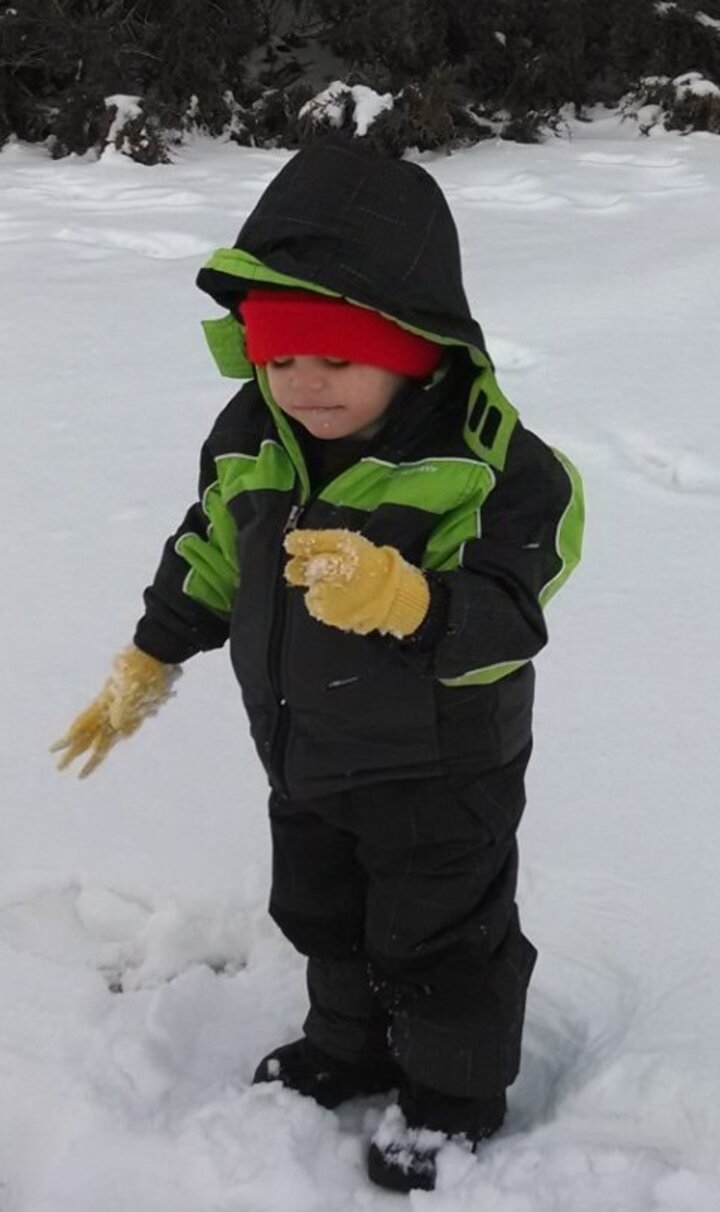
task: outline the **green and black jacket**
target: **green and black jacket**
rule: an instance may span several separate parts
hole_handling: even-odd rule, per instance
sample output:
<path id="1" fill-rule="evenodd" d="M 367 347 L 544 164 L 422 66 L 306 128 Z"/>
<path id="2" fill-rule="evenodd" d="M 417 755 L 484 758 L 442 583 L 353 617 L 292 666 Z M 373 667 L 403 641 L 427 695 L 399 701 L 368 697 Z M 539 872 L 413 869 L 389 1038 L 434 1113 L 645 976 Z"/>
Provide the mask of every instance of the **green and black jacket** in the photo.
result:
<path id="1" fill-rule="evenodd" d="M 199 497 L 166 547 L 135 636 L 137 645 L 164 661 L 179 662 L 229 641 L 257 749 L 274 788 L 297 799 L 387 779 L 481 770 L 510 761 L 530 740 L 533 687 L 532 658 L 546 642 L 545 606 L 579 561 L 583 518 L 581 482 L 569 461 L 524 428 L 496 382 L 479 327 L 471 317 L 462 286 L 456 231 L 443 196 L 431 177 L 416 165 L 379 157 L 335 138 L 301 151 L 275 178 L 246 222 L 233 249 L 219 250 L 200 273 L 197 284 L 230 309 L 251 286 L 293 286 L 335 294 L 372 308 L 447 346 L 447 356 L 433 380 L 413 387 L 391 408 L 387 424 L 356 460 L 328 482 L 310 483 L 303 435 L 274 404 L 263 370 L 245 361 L 242 329 L 232 313 L 205 326 L 209 342 L 222 373 L 249 380 L 222 411 L 202 451 Z M 347 527 L 378 544 L 391 544 L 430 575 L 434 603 L 443 605 L 431 644 L 346 633 L 313 620 L 300 593 L 284 584 L 283 534 L 296 525 L 312 528 Z"/>

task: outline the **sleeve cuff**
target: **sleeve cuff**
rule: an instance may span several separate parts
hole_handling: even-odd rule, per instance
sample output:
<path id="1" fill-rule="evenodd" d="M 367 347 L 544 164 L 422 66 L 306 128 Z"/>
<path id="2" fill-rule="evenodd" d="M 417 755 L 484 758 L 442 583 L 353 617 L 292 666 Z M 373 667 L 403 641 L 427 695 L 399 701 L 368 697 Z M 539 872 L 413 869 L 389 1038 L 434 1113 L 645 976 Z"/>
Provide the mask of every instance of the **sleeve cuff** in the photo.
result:
<path id="1" fill-rule="evenodd" d="M 166 664 L 180 664 L 196 654 L 200 649 L 178 639 L 147 618 L 143 618 L 138 623 L 133 639 L 134 645 L 143 652 Z"/>
<path id="2" fill-rule="evenodd" d="M 431 651 L 436 645 L 444 633 L 446 628 L 449 610 L 449 590 L 443 582 L 431 573 L 426 573 L 426 579 L 429 587 L 430 599 L 428 610 L 423 621 L 416 631 L 402 641 L 402 648 L 425 653 Z"/>

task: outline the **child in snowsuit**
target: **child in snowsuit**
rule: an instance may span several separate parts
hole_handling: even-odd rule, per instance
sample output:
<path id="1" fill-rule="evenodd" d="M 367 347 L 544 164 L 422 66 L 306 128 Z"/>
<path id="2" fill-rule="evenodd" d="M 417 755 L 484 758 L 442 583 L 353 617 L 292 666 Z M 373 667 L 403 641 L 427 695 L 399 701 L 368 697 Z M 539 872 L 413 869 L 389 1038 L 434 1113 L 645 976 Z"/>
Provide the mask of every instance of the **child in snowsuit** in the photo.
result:
<path id="1" fill-rule="evenodd" d="M 227 310 L 205 328 L 221 373 L 247 380 L 216 421 L 202 452 L 199 498 L 166 546 L 132 644 L 117 659 L 102 692 L 59 743 L 63 765 L 89 749 L 85 774 L 165 700 L 184 660 L 228 641 L 257 750 L 269 778 L 273 865 L 270 913 L 307 962 L 309 1009 L 302 1039 L 278 1048 L 258 1065 L 255 1082 L 277 1080 L 330 1108 L 355 1095 L 398 1089 L 369 1148 L 369 1175 L 394 1190 L 433 1189 L 438 1149 L 451 1136 L 473 1148 L 504 1121 L 507 1088 L 517 1075 L 525 1000 L 536 951 L 521 932 L 516 905 L 517 829 L 524 806 L 524 775 L 530 752 L 534 656 L 546 642 L 545 606 L 579 560 L 583 513 L 579 477 L 567 459 L 524 428 L 502 392 L 464 294 L 456 229 L 441 190 L 420 166 L 367 153 L 359 143 L 334 137 L 298 152 L 272 181 L 230 249 L 219 250 L 200 273 L 197 284 Z"/>

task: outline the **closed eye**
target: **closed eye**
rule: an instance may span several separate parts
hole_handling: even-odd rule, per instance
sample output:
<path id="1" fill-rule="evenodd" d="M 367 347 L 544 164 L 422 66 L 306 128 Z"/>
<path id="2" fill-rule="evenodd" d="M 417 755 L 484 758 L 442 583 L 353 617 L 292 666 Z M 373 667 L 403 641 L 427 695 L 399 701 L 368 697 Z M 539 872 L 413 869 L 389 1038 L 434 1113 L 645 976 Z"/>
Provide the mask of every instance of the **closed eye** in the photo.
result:
<path id="1" fill-rule="evenodd" d="M 328 367 L 340 369 L 350 365 L 350 361 L 346 359 L 330 357 L 322 357 L 319 360 L 325 363 Z M 289 356 L 287 357 L 278 357 L 270 359 L 268 364 L 275 369 L 283 369 L 291 366 L 295 359 Z"/>

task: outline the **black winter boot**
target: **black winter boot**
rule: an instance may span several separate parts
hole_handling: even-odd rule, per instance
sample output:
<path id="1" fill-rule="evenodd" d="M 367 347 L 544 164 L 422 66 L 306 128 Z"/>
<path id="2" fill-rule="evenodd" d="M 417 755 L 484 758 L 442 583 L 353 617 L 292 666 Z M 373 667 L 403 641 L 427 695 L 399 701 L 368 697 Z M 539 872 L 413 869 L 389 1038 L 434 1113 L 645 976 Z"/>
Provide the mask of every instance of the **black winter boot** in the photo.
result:
<path id="1" fill-rule="evenodd" d="M 261 1060 L 253 1078 L 253 1084 L 278 1081 L 288 1088 L 313 1099 L 323 1107 L 333 1109 L 341 1103 L 354 1097 L 385 1092 L 399 1085 L 403 1076 L 391 1057 L 381 1058 L 367 1065 L 354 1065 L 334 1058 L 303 1038 L 278 1048 Z"/>
<path id="2" fill-rule="evenodd" d="M 414 1189 L 435 1190 L 437 1175 L 437 1156 L 441 1148 L 451 1140 L 473 1153 L 478 1144 L 499 1129 L 503 1122 L 506 1110 L 505 1091 L 489 1099 L 451 1097 L 407 1080 L 400 1088 L 398 1102 L 387 1109 L 370 1145 L 367 1164 L 369 1178 L 380 1187 L 406 1193 Z"/>

